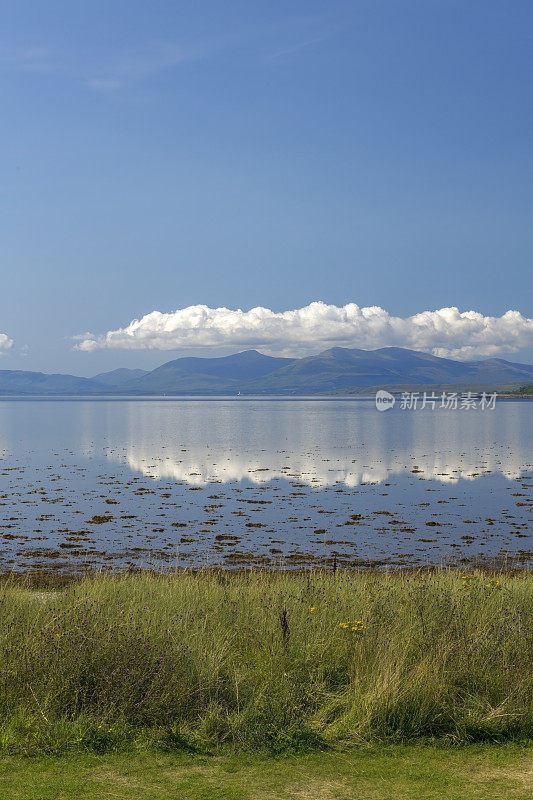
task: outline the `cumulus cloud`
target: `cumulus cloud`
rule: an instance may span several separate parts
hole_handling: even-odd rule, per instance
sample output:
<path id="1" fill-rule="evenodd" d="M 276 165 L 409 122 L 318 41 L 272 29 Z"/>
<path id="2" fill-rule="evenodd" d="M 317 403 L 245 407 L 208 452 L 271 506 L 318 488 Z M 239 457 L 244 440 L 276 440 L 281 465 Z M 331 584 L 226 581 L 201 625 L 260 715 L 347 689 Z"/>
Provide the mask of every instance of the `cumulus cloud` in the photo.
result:
<path id="1" fill-rule="evenodd" d="M 13 344 L 13 340 L 9 338 L 6 334 L 0 332 L 0 355 L 5 353 L 11 348 Z"/>
<path id="2" fill-rule="evenodd" d="M 259 348 L 265 352 L 293 355 L 303 355 L 333 346 L 342 346 L 369 349 L 387 346 L 399 346 L 430 352 L 438 356 L 466 359 L 515 352 L 522 348 L 533 346 L 533 319 L 524 317 L 517 311 L 510 310 L 499 317 L 489 317 L 475 311 L 461 312 L 455 307 L 423 312 L 407 317 L 392 316 L 383 308 L 376 306 L 361 308 L 353 302 L 340 307 L 317 301 L 298 309 L 276 312 L 264 307 L 255 307 L 248 311 L 195 305 L 167 313 L 154 311 L 124 327 L 100 335 L 82 334 L 75 349 L 89 352 L 104 349 L 155 350 L 182 350 L 202 348 Z"/>

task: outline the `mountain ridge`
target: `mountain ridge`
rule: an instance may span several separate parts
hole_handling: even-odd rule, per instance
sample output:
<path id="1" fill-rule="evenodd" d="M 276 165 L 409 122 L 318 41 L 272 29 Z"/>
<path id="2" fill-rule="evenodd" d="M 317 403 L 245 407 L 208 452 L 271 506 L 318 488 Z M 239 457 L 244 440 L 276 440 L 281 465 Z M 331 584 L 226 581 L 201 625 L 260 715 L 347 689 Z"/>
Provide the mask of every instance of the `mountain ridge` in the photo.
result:
<path id="1" fill-rule="evenodd" d="M 127 383 L 132 380 L 140 378 L 148 372 L 148 370 L 138 369 L 118 368 L 113 370 L 95 375 L 90 380 L 96 381 L 97 383 L 116 388 Z"/>
<path id="2" fill-rule="evenodd" d="M 354 348 L 333 347 L 314 355 L 298 358 L 268 356 L 255 350 L 248 350 L 227 356 L 208 358 L 187 356 L 169 361 L 150 371 L 121 368 L 87 378 L 68 375 L 6 370 L 0 371 L 0 394 L 7 395 L 171 395 L 302 394 L 357 393 L 366 388 L 374 390 L 378 386 L 423 385 L 469 386 L 525 385 L 533 382 L 533 366 L 495 358 L 472 361 L 462 361 L 434 356 L 426 352 L 394 347 L 365 350 Z"/>

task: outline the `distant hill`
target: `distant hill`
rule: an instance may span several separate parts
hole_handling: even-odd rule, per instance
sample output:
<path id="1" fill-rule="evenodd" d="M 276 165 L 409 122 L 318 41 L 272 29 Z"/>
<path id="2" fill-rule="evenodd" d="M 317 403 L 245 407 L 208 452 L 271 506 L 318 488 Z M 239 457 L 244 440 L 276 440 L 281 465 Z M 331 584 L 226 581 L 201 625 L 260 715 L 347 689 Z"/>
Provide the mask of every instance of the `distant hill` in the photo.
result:
<path id="1" fill-rule="evenodd" d="M 517 393 L 523 395 L 532 395 L 533 397 L 533 384 L 528 384 L 530 385 L 522 386 L 518 387 L 515 391 Z"/>
<path id="2" fill-rule="evenodd" d="M 372 387 L 383 384 L 496 384 L 528 380 L 533 374 L 533 366 L 512 363 L 499 359 L 465 362 L 436 357 L 426 353 L 399 348 L 383 348 L 372 351 L 335 347 L 317 355 L 295 360 L 255 385 L 259 391 L 312 393 L 335 391 L 344 389 Z"/>
<path id="3" fill-rule="evenodd" d="M 56 374 L 46 374 L 37 372 L 1 370 L 0 375 L 0 394 L 7 395 L 72 395 L 97 394 L 101 392 L 102 386 L 91 379 L 83 378 L 70 375 Z"/>
<path id="4" fill-rule="evenodd" d="M 533 365 L 519 364 L 496 358 L 465 362 L 436 357 L 426 353 L 395 347 L 367 350 L 334 347 L 316 355 L 295 359 L 267 356 L 253 350 L 217 358 L 184 357 L 170 361 L 151 371 L 122 369 L 100 374 L 91 379 L 65 375 L 46 375 L 41 373 L 14 371 L 0 371 L 0 394 L 116 394 L 224 395 L 249 394 L 328 394 L 337 393 L 357 394 L 365 390 L 374 391 L 378 387 L 412 387 L 439 386 L 484 389 L 504 387 L 510 389 L 529 384 L 533 381 Z"/>
<path id="5" fill-rule="evenodd" d="M 260 383 L 273 373 L 293 363 L 293 359 L 266 356 L 254 350 L 250 350 L 233 355 L 216 358 L 185 357 L 168 362 L 129 385 L 139 391 L 181 393 L 229 393 L 234 394 L 240 391 L 246 391 L 256 383 Z"/>
<path id="6" fill-rule="evenodd" d="M 147 370 L 137 369 L 118 368 L 114 370 L 96 375 L 91 379 L 94 381 L 105 386 L 118 388 L 138 379 L 147 374 Z"/>
<path id="7" fill-rule="evenodd" d="M 448 393 L 452 392 L 461 393 L 469 391 L 479 394 L 483 392 L 490 393 L 495 391 L 500 395 L 523 395 L 528 393 L 523 391 L 519 382 L 496 383 L 481 383 L 467 382 L 447 384 L 433 383 L 380 384 L 368 387 L 354 387 L 344 390 L 336 390 L 322 394 L 330 396 L 372 396 L 379 390 L 385 390 L 397 395 L 406 392 L 417 392 L 421 395 L 424 391 L 433 392 L 439 395 L 444 392 Z"/>

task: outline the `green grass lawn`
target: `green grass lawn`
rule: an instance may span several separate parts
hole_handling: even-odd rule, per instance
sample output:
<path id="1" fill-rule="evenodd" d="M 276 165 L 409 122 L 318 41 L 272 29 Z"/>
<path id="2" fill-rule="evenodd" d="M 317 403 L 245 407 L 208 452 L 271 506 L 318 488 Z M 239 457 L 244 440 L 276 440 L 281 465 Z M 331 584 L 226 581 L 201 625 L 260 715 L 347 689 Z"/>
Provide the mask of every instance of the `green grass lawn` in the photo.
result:
<path id="1" fill-rule="evenodd" d="M 178 754 L 161 754 L 79 755 L 75 757 L 7 758 L 0 760 L 0 796 L 5 800 L 110 800 L 116 798 L 127 800 L 290 800 L 463 800 L 514 800 L 530 798 L 533 792 L 533 752 L 515 744 L 447 748 L 419 745 L 336 750 L 275 758 L 248 754 L 205 756 Z"/>

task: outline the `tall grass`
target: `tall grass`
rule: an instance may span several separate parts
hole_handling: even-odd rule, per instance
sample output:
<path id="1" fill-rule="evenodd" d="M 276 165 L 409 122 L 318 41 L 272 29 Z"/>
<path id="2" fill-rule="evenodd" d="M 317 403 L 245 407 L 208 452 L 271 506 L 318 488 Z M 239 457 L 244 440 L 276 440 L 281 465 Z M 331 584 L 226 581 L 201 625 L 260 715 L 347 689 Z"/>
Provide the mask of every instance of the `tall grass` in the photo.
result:
<path id="1" fill-rule="evenodd" d="M 428 573 L 256 572 L 88 577 L 60 591 L 43 594 L 5 583 L 0 589 L 0 749 L 23 752 L 59 751 L 73 747 L 101 749 L 148 741 L 167 746 L 186 744 L 284 747 L 291 744 L 381 738 L 446 737 L 458 742 L 490 738 L 522 738 L 532 735 L 532 663 L 533 577 L 529 574 L 461 574 L 446 570 Z"/>

